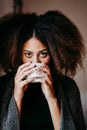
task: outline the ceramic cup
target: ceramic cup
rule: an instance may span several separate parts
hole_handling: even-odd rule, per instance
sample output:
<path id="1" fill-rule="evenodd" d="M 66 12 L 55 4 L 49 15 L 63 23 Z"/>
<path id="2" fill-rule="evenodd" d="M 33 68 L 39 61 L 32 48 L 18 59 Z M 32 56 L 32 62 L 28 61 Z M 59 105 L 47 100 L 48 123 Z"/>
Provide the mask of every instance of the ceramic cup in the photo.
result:
<path id="1" fill-rule="evenodd" d="M 32 83 L 38 82 L 38 78 L 39 79 L 45 78 L 39 74 L 43 71 L 43 63 L 34 63 L 35 69 L 35 71 L 27 76 L 27 78 L 35 78 L 35 80 L 31 82 L 34 82 Z"/>

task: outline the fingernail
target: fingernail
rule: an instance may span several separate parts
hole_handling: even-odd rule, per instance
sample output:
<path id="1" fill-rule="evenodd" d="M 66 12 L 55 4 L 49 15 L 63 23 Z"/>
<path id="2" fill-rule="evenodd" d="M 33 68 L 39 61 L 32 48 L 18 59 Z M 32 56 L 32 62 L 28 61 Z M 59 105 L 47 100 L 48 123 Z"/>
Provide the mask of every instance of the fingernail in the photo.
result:
<path id="1" fill-rule="evenodd" d="M 34 65 L 34 69 L 36 66 L 37 65 Z"/>

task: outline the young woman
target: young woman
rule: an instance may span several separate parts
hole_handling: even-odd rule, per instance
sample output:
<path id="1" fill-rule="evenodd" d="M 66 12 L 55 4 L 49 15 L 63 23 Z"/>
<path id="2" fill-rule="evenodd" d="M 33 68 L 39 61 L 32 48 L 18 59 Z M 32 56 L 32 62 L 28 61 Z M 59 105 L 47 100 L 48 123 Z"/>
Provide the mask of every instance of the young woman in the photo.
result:
<path id="1" fill-rule="evenodd" d="M 0 102 L 1 106 L 0 113 L 0 130 L 22 130 L 26 129 L 33 130 L 86 130 L 84 122 L 79 90 L 73 78 L 77 71 L 77 67 L 82 67 L 82 61 L 85 51 L 83 41 L 80 33 L 76 26 L 64 15 L 58 11 L 49 11 L 42 15 L 38 16 L 34 14 L 29 14 L 25 18 L 26 14 L 17 16 L 14 16 L 18 22 L 18 17 L 21 16 L 20 24 L 11 30 L 11 34 L 9 35 L 9 39 L 7 43 L 8 47 L 6 48 L 5 53 L 3 57 L 7 57 L 5 61 L 3 59 L 2 63 L 5 69 L 10 70 L 8 74 L 0 78 L 1 97 L 1 101 Z M 28 78 L 28 76 L 35 72 L 38 72 L 42 78 L 38 78 L 36 77 Z M 38 62 L 41 65 L 39 73 L 38 70 Z"/>

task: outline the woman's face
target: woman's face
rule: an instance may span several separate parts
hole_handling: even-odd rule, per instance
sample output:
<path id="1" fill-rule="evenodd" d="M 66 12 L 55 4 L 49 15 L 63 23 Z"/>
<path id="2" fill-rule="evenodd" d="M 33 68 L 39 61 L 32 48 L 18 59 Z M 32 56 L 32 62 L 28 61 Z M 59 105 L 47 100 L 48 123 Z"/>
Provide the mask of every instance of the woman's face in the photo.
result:
<path id="1" fill-rule="evenodd" d="M 50 55 L 49 54 L 46 46 L 36 38 L 34 37 L 33 37 L 26 42 L 24 44 L 22 51 L 22 58 L 21 56 L 22 60 L 23 63 L 29 62 L 34 63 L 43 63 L 49 65 L 50 61 Z"/>

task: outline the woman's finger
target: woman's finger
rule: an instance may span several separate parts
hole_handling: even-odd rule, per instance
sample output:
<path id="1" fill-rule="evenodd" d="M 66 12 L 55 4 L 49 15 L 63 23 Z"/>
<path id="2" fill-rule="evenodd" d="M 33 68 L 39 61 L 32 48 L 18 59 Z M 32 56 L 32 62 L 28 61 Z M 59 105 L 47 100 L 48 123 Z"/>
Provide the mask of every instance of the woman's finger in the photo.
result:
<path id="1" fill-rule="evenodd" d="M 26 67 L 30 65 L 32 63 L 28 62 L 26 63 L 25 63 L 21 65 L 18 67 L 18 71 L 17 72 L 21 71 L 22 70 Z"/>
<path id="2" fill-rule="evenodd" d="M 17 76 L 16 74 L 15 80 L 22 81 L 20 80 L 26 79 L 27 76 L 34 72 L 34 69 L 30 69 L 32 70 L 27 70 L 23 72 L 22 70 Z"/>
<path id="3" fill-rule="evenodd" d="M 29 83 L 33 82 L 35 80 L 34 76 L 33 78 L 31 78 L 21 81 L 21 86 L 19 87 L 23 87 Z"/>

